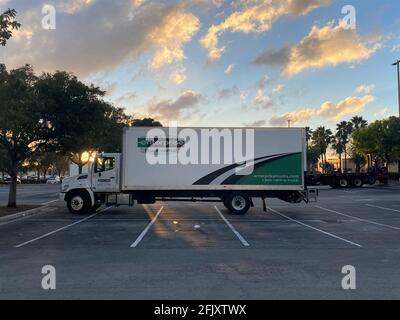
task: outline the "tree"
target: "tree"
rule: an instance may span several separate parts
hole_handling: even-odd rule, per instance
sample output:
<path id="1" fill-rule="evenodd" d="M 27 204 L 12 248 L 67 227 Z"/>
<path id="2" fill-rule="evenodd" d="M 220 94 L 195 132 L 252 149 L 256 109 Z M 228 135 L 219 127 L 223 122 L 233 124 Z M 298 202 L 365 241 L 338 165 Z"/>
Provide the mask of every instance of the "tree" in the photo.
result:
<path id="1" fill-rule="evenodd" d="M 337 137 L 333 137 L 332 146 L 332 147 L 338 155 L 339 157 L 339 169 L 341 173 L 342 171 L 342 155 L 344 151 L 344 147 L 341 140 L 336 136 Z"/>
<path id="2" fill-rule="evenodd" d="M 307 149 L 307 164 L 308 168 L 311 168 L 313 172 L 316 164 L 317 164 L 320 157 L 320 154 L 316 147 L 312 146 L 309 146 Z"/>
<path id="3" fill-rule="evenodd" d="M 332 132 L 330 129 L 326 129 L 323 125 L 315 129 L 312 135 L 313 146 L 315 147 L 319 156 L 322 157 L 322 162 L 324 170 L 325 171 L 326 171 L 326 167 L 327 159 L 326 155 L 328 147 L 332 143 L 333 139 Z"/>
<path id="4" fill-rule="evenodd" d="M 123 113 L 123 109 L 116 108 L 103 100 L 105 92 L 96 87 L 87 85 L 80 81 L 73 74 L 62 71 L 58 71 L 54 74 L 46 73 L 39 78 L 37 87 L 40 99 L 46 101 L 47 111 L 50 116 L 54 135 L 57 139 L 56 144 L 56 150 L 64 154 L 69 154 L 71 161 L 79 166 L 79 171 L 81 174 L 83 166 L 87 164 L 91 157 L 100 151 L 117 151 L 120 144 L 122 128 L 127 125 L 128 117 Z M 90 156 L 84 159 L 83 155 L 89 152 Z"/>
<path id="5" fill-rule="evenodd" d="M 337 124 L 336 132 L 336 135 L 335 135 L 341 145 L 343 149 L 344 157 L 344 168 L 346 171 L 347 167 L 347 144 L 349 143 L 350 135 L 352 134 L 353 130 L 353 125 L 351 122 L 343 121 Z"/>
<path id="6" fill-rule="evenodd" d="M 132 120 L 131 125 L 135 127 L 162 127 L 162 124 L 158 121 L 155 120 L 151 118 L 146 118 L 142 119 L 136 119 Z"/>
<path id="7" fill-rule="evenodd" d="M 396 117 L 390 117 L 390 118 L 373 122 L 367 127 L 356 130 L 353 134 L 353 145 L 355 152 L 363 155 L 367 155 L 369 154 L 382 160 L 388 164 L 400 159 L 400 118 Z"/>
<path id="8" fill-rule="evenodd" d="M 363 154 L 359 153 L 357 153 L 353 148 L 351 158 L 354 163 L 355 163 L 356 167 L 356 172 L 359 173 L 360 173 L 361 169 L 361 166 L 365 165 L 367 161 L 366 162 L 366 158 Z"/>
<path id="9" fill-rule="evenodd" d="M 10 163 L 7 151 L 4 149 L 0 148 L 0 165 L 1 181 L 3 182 L 5 178 L 4 172 L 8 172 L 9 164 Z"/>
<path id="10" fill-rule="evenodd" d="M 8 203 L 8 207 L 16 207 L 16 196 L 17 176 L 18 170 L 26 159 L 28 159 L 38 150 L 50 143 L 52 134 L 52 128 L 45 114 L 44 104 L 38 98 L 37 91 L 35 87 L 37 79 L 31 67 L 27 65 L 21 68 L 8 72 L 5 66 L 0 63 L 0 148 L 5 150 L 9 161 L 9 165 L 7 169 L 11 179 Z"/>
<path id="11" fill-rule="evenodd" d="M 367 127 L 368 123 L 366 119 L 365 121 L 361 116 L 355 116 L 349 121 L 352 123 L 354 131 L 355 130 Z"/>
<path id="12" fill-rule="evenodd" d="M 4 12 L 4 13 L 0 14 L 0 44 L 1 46 L 5 46 L 7 42 L 12 36 L 12 32 L 19 29 L 21 25 L 16 21 L 15 20 L 17 12 L 13 9 L 9 9 Z"/>

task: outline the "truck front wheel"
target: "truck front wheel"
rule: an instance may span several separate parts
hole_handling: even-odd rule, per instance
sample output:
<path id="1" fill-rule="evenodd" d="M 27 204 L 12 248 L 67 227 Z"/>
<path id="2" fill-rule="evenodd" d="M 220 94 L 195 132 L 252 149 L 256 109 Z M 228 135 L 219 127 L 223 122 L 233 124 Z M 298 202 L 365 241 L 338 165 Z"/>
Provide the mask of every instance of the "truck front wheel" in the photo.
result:
<path id="1" fill-rule="evenodd" d="M 67 197 L 67 206 L 70 212 L 74 214 L 83 214 L 88 213 L 92 209 L 91 204 L 90 196 L 87 193 L 83 192 L 75 192 L 73 193 Z"/>
<path id="2" fill-rule="evenodd" d="M 230 195 L 225 199 L 227 209 L 233 214 L 236 215 L 243 215 L 247 213 L 251 205 L 251 201 L 249 197 L 246 194 L 242 193 L 234 193 Z"/>

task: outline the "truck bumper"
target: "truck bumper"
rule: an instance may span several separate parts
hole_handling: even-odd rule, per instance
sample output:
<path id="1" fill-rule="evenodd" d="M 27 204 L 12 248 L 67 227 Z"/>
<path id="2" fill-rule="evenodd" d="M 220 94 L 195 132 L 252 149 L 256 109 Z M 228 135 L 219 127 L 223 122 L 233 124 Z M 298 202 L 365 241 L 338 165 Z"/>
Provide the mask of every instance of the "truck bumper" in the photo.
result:
<path id="1" fill-rule="evenodd" d="M 65 201 L 65 193 L 59 193 L 59 200 L 64 201 Z"/>

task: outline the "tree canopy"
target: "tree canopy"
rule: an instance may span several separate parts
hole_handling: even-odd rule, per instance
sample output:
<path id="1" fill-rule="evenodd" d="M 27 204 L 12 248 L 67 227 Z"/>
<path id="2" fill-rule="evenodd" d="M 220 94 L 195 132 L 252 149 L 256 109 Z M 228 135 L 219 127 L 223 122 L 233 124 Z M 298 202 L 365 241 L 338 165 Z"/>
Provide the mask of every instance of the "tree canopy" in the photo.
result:
<path id="1" fill-rule="evenodd" d="M 369 154 L 382 160 L 387 163 L 392 163 L 392 162 L 400 159 L 400 118 L 396 117 L 390 117 L 390 118 L 373 122 L 368 127 L 360 128 L 353 133 L 353 142 L 354 150 L 358 153 L 366 155 Z"/>
<path id="2" fill-rule="evenodd" d="M 105 93 L 93 85 L 89 86 L 80 81 L 72 74 L 66 72 L 58 71 L 53 74 L 46 73 L 39 76 L 35 75 L 32 67 L 28 65 L 17 69 L 8 71 L 4 65 L 0 64 L 0 149 L 4 151 L 9 162 L 7 170 L 12 178 L 9 201 L 9 206 L 16 206 L 16 178 L 18 171 L 24 162 L 46 152 L 52 152 L 64 155 L 67 154 L 82 167 L 82 154 L 87 151 L 101 151 L 116 152 L 120 150 L 122 128 L 130 124 L 130 119 L 122 109 L 114 107 L 103 99 Z"/>
<path id="3" fill-rule="evenodd" d="M 4 12 L 4 13 L 0 14 L 0 44 L 1 46 L 5 46 L 7 42 L 12 36 L 12 32 L 15 30 L 19 29 L 21 25 L 15 20 L 17 12 L 13 9 L 9 9 Z"/>

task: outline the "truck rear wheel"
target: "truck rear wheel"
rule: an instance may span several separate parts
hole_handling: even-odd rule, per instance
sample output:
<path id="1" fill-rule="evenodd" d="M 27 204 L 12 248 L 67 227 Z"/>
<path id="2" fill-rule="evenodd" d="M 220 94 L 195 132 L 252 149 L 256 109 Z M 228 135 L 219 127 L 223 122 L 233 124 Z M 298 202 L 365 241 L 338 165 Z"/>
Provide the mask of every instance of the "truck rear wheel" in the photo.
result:
<path id="1" fill-rule="evenodd" d="M 226 206 L 230 212 L 234 215 L 243 215 L 247 213 L 251 205 L 251 201 L 249 197 L 246 194 L 242 193 L 233 193 L 226 198 L 225 203 L 226 201 Z"/>
<path id="2" fill-rule="evenodd" d="M 374 176 L 370 176 L 368 179 L 368 184 L 371 185 L 375 185 L 376 181 L 376 178 Z"/>
<path id="3" fill-rule="evenodd" d="M 71 214 L 84 214 L 90 212 L 92 208 L 91 203 L 90 196 L 85 192 L 75 192 L 73 193 L 67 197 L 67 206 Z"/>
<path id="4" fill-rule="evenodd" d="M 339 186 L 342 188 L 347 188 L 348 186 L 348 182 L 347 178 L 340 178 L 339 181 Z"/>
<path id="5" fill-rule="evenodd" d="M 358 188 L 362 187 L 363 186 L 363 182 L 361 178 L 357 177 L 356 177 L 353 182 L 353 185 Z"/>

